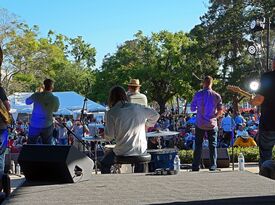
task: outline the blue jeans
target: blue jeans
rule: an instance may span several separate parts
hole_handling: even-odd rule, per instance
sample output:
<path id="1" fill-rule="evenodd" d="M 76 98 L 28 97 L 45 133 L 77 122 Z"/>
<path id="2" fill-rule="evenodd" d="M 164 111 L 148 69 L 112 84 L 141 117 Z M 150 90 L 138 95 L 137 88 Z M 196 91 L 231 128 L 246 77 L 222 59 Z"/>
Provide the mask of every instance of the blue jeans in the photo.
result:
<path id="1" fill-rule="evenodd" d="M 195 150 L 193 156 L 192 170 L 199 170 L 200 162 L 201 164 L 202 146 L 203 140 L 206 135 L 207 135 L 209 143 L 210 163 L 210 169 L 216 169 L 217 167 L 216 160 L 217 162 L 217 133 L 218 129 L 216 128 L 215 128 L 211 130 L 204 130 L 197 127 L 195 129 L 195 136 L 196 134 L 195 143 Z"/>
<path id="2" fill-rule="evenodd" d="M 0 149 L 1 147 L 0 152 L 0 175 L 4 173 L 5 163 L 5 152 L 7 147 L 8 139 L 8 133 L 7 129 L 0 129 L 0 134 L 1 144 Z"/>
<path id="3" fill-rule="evenodd" d="M 260 129 L 259 134 L 258 143 L 259 147 L 260 159 L 259 163 L 259 167 L 261 167 L 262 163 L 267 160 L 271 160 L 272 158 L 272 150 L 275 144 L 275 131 L 261 131 Z"/>
<path id="4" fill-rule="evenodd" d="M 67 145 L 68 144 L 67 139 L 68 138 L 60 138 L 59 140 L 59 144 L 63 145 Z"/>
<path id="5" fill-rule="evenodd" d="M 51 127 L 43 128 L 38 128 L 30 126 L 29 129 L 28 140 L 28 144 L 39 144 L 39 137 L 41 137 L 41 143 L 44 144 L 53 144 L 52 138 L 53 129 L 53 125 L 49 126 Z"/>

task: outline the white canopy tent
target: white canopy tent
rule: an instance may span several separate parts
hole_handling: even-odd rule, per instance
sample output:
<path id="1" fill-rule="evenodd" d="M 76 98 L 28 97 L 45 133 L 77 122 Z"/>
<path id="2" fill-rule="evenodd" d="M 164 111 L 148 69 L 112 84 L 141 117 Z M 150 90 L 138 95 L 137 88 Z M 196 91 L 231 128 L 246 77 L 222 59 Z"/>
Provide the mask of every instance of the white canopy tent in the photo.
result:
<path id="1" fill-rule="evenodd" d="M 74 115 L 75 112 L 80 112 L 83 107 L 83 105 L 85 97 L 82 96 L 72 91 L 68 91 L 66 92 L 53 92 L 53 94 L 59 98 L 60 104 L 59 110 L 55 113 L 53 114 L 62 115 Z M 15 94 L 9 96 L 8 98 L 13 109 L 16 110 L 14 113 L 22 113 L 31 114 L 32 112 L 33 106 L 31 105 L 26 105 L 25 102 L 26 98 L 30 96 L 33 93 L 28 92 L 24 92 L 22 93 L 13 93 Z M 89 99 L 87 99 L 85 110 L 88 112 L 105 112 L 107 108 Z"/>

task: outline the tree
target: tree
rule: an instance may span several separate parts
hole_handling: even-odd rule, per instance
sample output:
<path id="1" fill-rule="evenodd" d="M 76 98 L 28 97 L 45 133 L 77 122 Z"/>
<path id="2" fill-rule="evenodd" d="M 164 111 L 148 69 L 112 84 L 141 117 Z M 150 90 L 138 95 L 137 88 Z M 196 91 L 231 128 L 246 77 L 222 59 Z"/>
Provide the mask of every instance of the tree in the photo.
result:
<path id="1" fill-rule="evenodd" d="M 82 94 L 88 97 L 91 93 L 90 86 L 87 86 L 87 81 L 94 82 L 94 73 L 91 68 L 95 63 L 95 48 L 91 47 L 91 45 L 85 42 L 81 37 L 74 38 L 69 38 L 61 34 L 56 34 L 50 30 L 48 34 L 47 38 L 38 38 L 39 27 L 37 26 L 29 27 L 27 24 L 19 22 L 14 16 L 9 14 L 6 10 L 0 10 L 0 15 L 2 15 L 4 20 L 0 23 L 1 30 L 0 35 L 0 46 L 2 45 L 4 56 L 4 62 L 2 68 L 2 83 L 7 91 L 10 93 L 21 91 L 35 91 L 41 84 L 45 78 L 53 78 L 56 82 L 55 90 L 65 91 L 66 90 L 73 90 Z"/>
<path id="2" fill-rule="evenodd" d="M 211 51 L 212 56 L 214 56 L 219 60 L 221 65 L 220 68 L 219 76 L 221 84 L 218 85 L 223 96 L 225 96 L 226 101 L 227 101 L 233 98 L 226 92 L 225 86 L 229 84 L 237 85 L 245 89 L 249 89 L 247 82 L 251 79 L 259 77 L 259 68 L 262 63 L 263 65 L 263 56 L 257 60 L 252 56 L 248 54 L 247 49 L 255 35 L 250 30 L 249 26 L 251 21 L 257 17 L 270 13 L 272 9 L 272 1 L 253 1 L 247 0 L 243 1 L 235 0 L 231 1 L 223 0 L 216 0 L 214 1 L 210 1 L 211 4 L 207 13 L 201 17 L 201 27 L 204 32 L 207 46 Z"/>
<path id="3" fill-rule="evenodd" d="M 209 67 L 204 63 L 209 61 L 208 60 L 204 61 L 195 56 L 194 52 L 197 52 L 197 42 L 193 40 L 184 32 L 179 32 L 173 33 L 166 31 L 162 31 L 158 33 L 154 33 L 150 36 L 144 36 L 140 30 L 135 36 L 135 39 L 125 42 L 120 46 L 118 48 L 117 52 L 113 55 L 106 56 L 103 61 L 102 70 L 97 72 L 95 97 L 100 98 L 100 100 L 107 99 L 108 88 L 109 90 L 114 84 L 126 85 L 130 78 L 139 78 L 142 83 L 142 91 L 147 95 L 149 102 L 156 101 L 158 104 L 162 114 L 165 110 L 165 106 L 168 100 L 172 99 L 174 95 L 184 96 L 190 100 L 194 92 L 194 90 L 191 85 L 193 84 L 192 72 L 198 69 L 202 72 Z M 217 63 L 212 69 L 217 69 Z"/>
<path id="4" fill-rule="evenodd" d="M 7 90 L 14 91 L 20 91 L 20 88 L 26 90 L 31 90 L 33 86 L 41 83 L 45 78 L 50 77 L 55 77 L 55 72 L 56 64 L 64 63 L 65 59 L 64 53 L 56 46 L 49 43 L 47 39 L 43 38 L 37 39 L 37 33 L 39 28 L 35 26 L 31 28 L 27 25 L 21 23 L 17 25 L 17 30 L 9 34 L 9 41 L 6 43 L 4 52 L 5 54 L 5 66 L 3 70 L 4 75 L 2 79 L 3 84 L 6 86 Z M 19 87 L 14 85 L 19 85 Z"/>
<path id="5" fill-rule="evenodd" d="M 60 91 L 71 91 L 71 90 L 81 94 L 86 97 L 91 99 L 91 95 L 93 91 L 92 88 L 93 83 L 94 84 L 95 80 L 95 76 L 94 72 L 88 69 L 84 69 L 75 64 L 68 63 L 63 65 L 64 69 L 60 69 L 56 72 L 56 76 L 54 77 L 55 83 L 55 90 Z"/>

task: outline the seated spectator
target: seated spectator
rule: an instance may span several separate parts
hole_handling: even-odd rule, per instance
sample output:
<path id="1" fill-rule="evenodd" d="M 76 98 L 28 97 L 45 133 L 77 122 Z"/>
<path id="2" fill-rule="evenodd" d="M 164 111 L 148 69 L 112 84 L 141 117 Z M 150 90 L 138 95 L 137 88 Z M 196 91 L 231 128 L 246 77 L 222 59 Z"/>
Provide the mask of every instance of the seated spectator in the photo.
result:
<path id="1" fill-rule="evenodd" d="M 193 149 L 195 144 L 194 145 L 195 137 L 195 128 L 191 128 L 191 132 L 190 132 L 186 134 L 184 139 L 185 141 L 184 146 L 185 144 L 186 149 Z"/>
<path id="2" fill-rule="evenodd" d="M 248 135 L 245 135 L 238 137 L 235 142 L 233 146 L 238 147 L 253 147 L 257 146 L 257 145 L 254 139 Z"/>
<path id="3" fill-rule="evenodd" d="M 238 112 L 236 118 L 235 116 L 235 120 L 234 118 L 236 124 L 242 124 L 246 122 L 246 121 L 241 113 Z"/>
<path id="4" fill-rule="evenodd" d="M 68 136 L 66 127 L 64 126 L 66 123 L 65 119 L 61 119 L 61 120 L 58 126 L 58 140 L 59 144 L 63 145 L 67 145 L 68 143 Z"/>
<path id="5" fill-rule="evenodd" d="M 246 125 L 244 122 L 243 124 L 239 124 L 238 127 L 236 134 L 237 137 L 244 136 L 249 136 L 248 132 L 245 130 Z"/>
<path id="6" fill-rule="evenodd" d="M 193 114 L 191 118 L 189 118 L 189 121 L 188 119 L 187 124 L 189 124 L 194 125 L 196 121 L 196 114 Z"/>

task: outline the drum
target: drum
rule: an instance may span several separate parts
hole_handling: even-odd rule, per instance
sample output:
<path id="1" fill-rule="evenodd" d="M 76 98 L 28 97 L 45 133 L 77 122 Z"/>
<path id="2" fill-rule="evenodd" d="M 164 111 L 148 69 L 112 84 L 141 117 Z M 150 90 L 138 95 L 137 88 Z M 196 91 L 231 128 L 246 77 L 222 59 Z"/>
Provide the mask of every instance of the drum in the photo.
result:
<path id="1" fill-rule="evenodd" d="M 174 164 L 173 164 L 175 156 L 177 155 L 177 150 L 172 148 L 168 148 L 166 149 L 159 149 L 147 150 L 147 152 L 151 154 L 151 161 L 149 164 L 149 172 L 153 172 L 157 169 L 161 168 L 173 170 L 174 168 Z"/>

